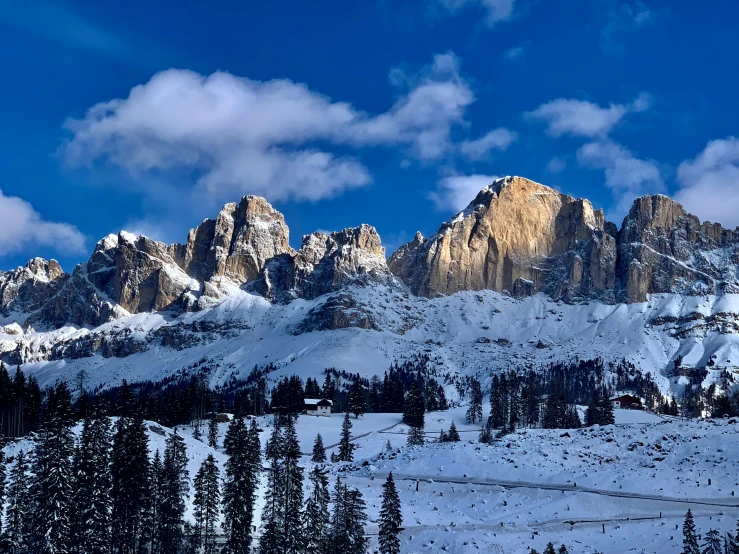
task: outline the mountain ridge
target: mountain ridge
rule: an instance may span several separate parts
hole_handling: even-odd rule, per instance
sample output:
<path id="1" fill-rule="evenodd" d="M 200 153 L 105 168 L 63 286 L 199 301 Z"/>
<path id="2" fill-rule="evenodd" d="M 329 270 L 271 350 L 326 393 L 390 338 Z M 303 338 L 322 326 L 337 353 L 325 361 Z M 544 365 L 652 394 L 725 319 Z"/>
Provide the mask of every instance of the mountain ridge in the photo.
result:
<path id="1" fill-rule="evenodd" d="M 688 380 L 726 385 L 739 368 L 739 240 L 736 232 L 699 220 L 665 195 L 637 198 L 619 230 L 585 199 L 576 199 L 524 178 L 508 177 L 484 187 L 467 208 L 448 220 L 428 239 L 420 235 L 387 258 L 377 230 L 366 224 L 336 232 L 306 234 L 298 251 L 289 246 L 289 231 L 282 215 L 260 197 L 245 197 L 191 230 L 185 243 L 169 245 L 123 231 L 99 240 L 89 260 L 67 275 L 54 261 L 35 259 L 17 270 L 0 273 L 0 358 L 53 381 L 81 368 L 96 375 L 101 386 L 129 378 L 191 371 L 205 358 L 220 367 L 211 378 L 218 380 L 260 365 L 315 373 L 326 367 L 380 373 L 396 357 L 432 351 L 450 372 L 469 373 L 579 356 L 628 359 L 663 377 L 665 389 L 686 386 L 682 365 L 699 371 Z"/>

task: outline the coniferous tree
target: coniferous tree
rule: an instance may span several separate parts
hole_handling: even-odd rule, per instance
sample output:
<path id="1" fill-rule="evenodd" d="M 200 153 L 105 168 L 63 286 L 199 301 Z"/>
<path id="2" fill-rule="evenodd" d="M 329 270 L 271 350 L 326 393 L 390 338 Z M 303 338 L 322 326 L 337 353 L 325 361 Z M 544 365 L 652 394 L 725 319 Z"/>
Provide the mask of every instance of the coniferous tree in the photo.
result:
<path id="1" fill-rule="evenodd" d="M 557 554 L 554 547 L 553 543 L 549 542 L 543 552 L 543 554 Z"/>
<path id="2" fill-rule="evenodd" d="M 284 469 L 282 449 L 283 443 L 283 434 L 277 418 L 275 418 L 272 433 L 265 449 L 265 455 L 269 465 L 265 503 L 262 513 L 262 529 L 259 541 L 259 554 L 282 554 L 284 542 L 283 528 L 284 500 Z"/>
<path id="3" fill-rule="evenodd" d="M 29 468 L 27 457 L 22 450 L 17 453 L 9 474 L 9 481 L 7 489 L 7 504 L 5 522 L 5 536 L 10 554 L 19 554 L 28 552 L 28 538 L 27 533 L 30 513 L 29 478 L 28 472 Z"/>
<path id="4" fill-rule="evenodd" d="M 599 425 L 610 425 L 615 424 L 615 418 L 612 404 L 609 397 L 606 389 L 604 388 L 602 392 L 599 408 Z"/>
<path id="5" fill-rule="evenodd" d="M 599 425 L 601 420 L 600 411 L 600 396 L 594 391 L 591 397 L 590 402 L 586 410 L 585 417 L 585 426 L 589 427 L 597 424 Z"/>
<path id="6" fill-rule="evenodd" d="M 6 477 L 5 456 L 4 452 L 0 449 L 0 531 L 2 530 L 3 524 L 3 507 L 5 503 L 6 487 Z"/>
<path id="7" fill-rule="evenodd" d="M 339 443 L 339 453 L 338 455 L 339 461 L 348 462 L 353 461 L 353 453 L 356 447 L 351 441 L 351 432 L 352 424 L 349 418 L 349 414 L 346 413 L 342 425 L 341 435 Z"/>
<path id="8" fill-rule="evenodd" d="M 448 442 L 458 442 L 461 440 L 454 421 L 452 421 L 447 437 Z"/>
<path id="9" fill-rule="evenodd" d="M 402 516 L 400 508 L 400 500 L 391 472 L 383 486 L 382 504 L 380 514 L 379 539 L 380 554 L 399 554 L 400 550 L 400 542 L 398 536 L 402 522 Z"/>
<path id="10" fill-rule="evenodd" d="M 367 408 L 366 403 L 365 390 L 359 381 L 355 381 L 352 386 L 349 392 L 348 405 L 349 403 L 349 412 L 355 415 L 355 418 L 357 418 L 365 413 Z"/>
<path id="11" fill-rule="evenodd" d="M 513 432 L 519 425 L 521 417 L 521 396 L 520 385 L 518 377 L 514 372 L 510 372 L 508 380 L 508 392 L 509 396 L 508 407 L 508 429 Z M 481 412 L 480 413 L 480 419 L 482 419 Z"/>
<path id="12" fill-rule="evenodd" d="M 700 551 L 698 543 L 696 527 L 693 519 L 692 511 L 688 508 L 682 529 L 684 538 L 683 541 L 683 554 L 700 554 Z"/>
<path id="13" fill-rule="evenodd" d="M 109 551 L 111 538 L 111 493 L 112 483 L 110 469 L 112 442 L 110 421 L 106 416 L 93 419 L 85 419 L 78 446 L 76 450 L 74 469 L 75 473 L 74 494 L 72 501 L 74 515 L 73 522 L 73 551 L 86 554 L 104 554 Z"/>
<path id="14" fill-rule="evenodd" d="M 142 535 L 141 542 L 145 551 L 148 547 L 149 554 L 158 554 L 161 550 L 162 506 L 163 502 L 164 480 L 164 473 L 163 462 L 159 450 L 156 450 L 154 457 L 149 465 L 149 474 L 148 478 L 149 488 L 144 508 L 142 511 Z"/>
<path id="15" fill-rule="evenodd" d="M 329 509 L 330 497 L 329 493 L 327 472 L 322 465 L 315 465 L 309 475 L 311 490 L 310 495 L 307 501 L 304 516 L 304 533 L 305 541 L 304 550 L 305 554 L 327 554 L 328 545 L 330 516 Z"/>
<path id="16" fill-rule="evenodd" d="M 724 554 L 722 551 L 721 537 L 719 531 L 714 529 L 710 529 L 706 534 L 703 540 L 701 554 Z"/>
<path id="17" fill-rule="evenodd" d="M 111 459 L 112 499 L 112 519 L 115 523 L 112 528 L 112 544 L 111 553 L 116 554 L 136 554 L 147 541 L 147 511 L 149 507 L 151 490 L 148 439 L 143 419 L 138 414 L 135 418 L 121 417 L 116 421 Z"/>
<path id="18" fill-rule="evenodd" d="M 403 421 L 410 427 L 407 441 L 409 445 L 422 445 L 424 442 L 423 430 L 425 425 L 425 405 L 422 391 L 417 382 L 414 382 L 405 398 Z"/>
<path id="19" fill-rule="evenodd" d="M 220 511 L 220 490 L 219 486 L 220 472 L 213 456 L 209 454 L 201 466 L 194 480 L 194 495 L 193 504 L 196 524 L 195 533 L 197 539 L 196 543 L 202 550 L 204 554 L 216 554 L 216 526 Z"/>
<path id="20" fill-rule="evenodd" d="M 327 461 L 325 448 L 323 444 L 322 437 L 319 432 L 316 436 L 313 447 L 311 461 L 314 463 L 318 463 L 323 464 Z"/>
<path id="21" fill-rule="evenodd" d="M 167 438 L 163 460 L 163 478 L 160 539 L 161 543 L 161 554 L 177 554 L 184 538 L 184 523 L 185 501 L 188 496 L 189 484 L 189 477 L 187 469 L 187 454 L 184 440 L 176 431 Z"/>
<path id="22" fill-rule="evenodd" d="M 480 381 L 472 377 L 470 388 L 470 404 L 466 414 L 467 421 L 473 424 L 478 421 L 482 421 L 482 406 L 483 396 Z"/>
<path id="23" fill-rule="evenodd" d="M 212 448 L 216 449 L 219 447 L 218 442 L 218 422 L 216 418 L 212 417 L 208 423 L 208 445 Z"/>
<path id="24" fill-rule="evenodd" d="M 303 493 L 303 469 L 299 464 L 301 453 L 293 418 L 288 418 L 283 435 L 282 455 L 283 475 L 284 481 L 282 487 L 284 491 L 283 526 L 283 554 L 298 554 L 302 541 L 302 529 L 301 525 L 302 519 Z"/>
<path id="25" fill-rule="evenodd" d="M 66 554 L 70 552 L 71 540 L 70 534 L 72 511 L 71 502 L 74 476 L 73 471 L 74 438 L 70 425 L 72 414 L 70 394 L 66 383 L 60 382 L 49 395 L 47 402 L 47 419 L 35 445 L 32 467 L 30 523 L 29 550 L 39 554 Z"/>
<path id="26" fill-rule="evenodd" d="M 261 451 L 256 420 L 252 420 L 248 431 L 243 419 L 237 418 L 230 422 L 224 442 L 224 450 L 229 457 L 225 464 L 225 477 L 223 489 L 224 521 L 224 529 L 226 533 L 226 552 L 230 554 L 248 554 L 251 545 L 254 513 L 254 507 L 261 469 Z"/>
<path id="27" fill-rule="evenodd" d="M 568 554 L 568 551 L 565 545 L 563 543 L 558 550 L 557 553 L 560 554 Z"/>
<path id="28" fill-rule="evenodd" d="M 356 489 L 349 489 L 337 478 L 333 496 L 333 510 L 330 525 L 328 554 L 365 554 L 368 540 L 364 535 L 364 526 L 367 520 L 366 505 L 360 492 Z"/>

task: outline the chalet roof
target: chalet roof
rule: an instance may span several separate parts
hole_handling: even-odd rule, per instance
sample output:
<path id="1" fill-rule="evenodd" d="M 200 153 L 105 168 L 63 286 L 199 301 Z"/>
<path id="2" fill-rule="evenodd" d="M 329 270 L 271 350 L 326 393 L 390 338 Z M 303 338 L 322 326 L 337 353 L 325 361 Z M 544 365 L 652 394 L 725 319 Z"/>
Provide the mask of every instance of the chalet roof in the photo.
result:
<path id="1" fill-rule="evenodd" d="M 305 400 L 304 398 L 304 404 L 307 404 L 316 405 L 323 402 L 323 403 L 327 403 L 332 406 L 333 404 L 334 403 L 330 400 L 326 399 L 310 399 L 306 398 Z"/>
<path id="2" fill-rule="evenodd" d="M 628 394 L 619 394 L 614 396 L 613 396 L 608 399 L 612 401 L 619 400 L 624 400 L 624 399 L 637 402 L 641 402 L 641 398 L 638 397 L 634 395 Z"/>

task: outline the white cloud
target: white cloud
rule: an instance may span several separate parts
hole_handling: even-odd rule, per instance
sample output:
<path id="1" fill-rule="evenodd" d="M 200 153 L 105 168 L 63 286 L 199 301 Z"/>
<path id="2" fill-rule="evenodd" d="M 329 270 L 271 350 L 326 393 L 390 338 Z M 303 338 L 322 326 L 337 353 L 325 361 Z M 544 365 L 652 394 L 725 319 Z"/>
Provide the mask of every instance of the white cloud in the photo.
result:
<path id="1" fill-rule="evenodd" d="M 511 48 L 504 53 L 504 57 L 509 60 L 516 60 L 522 57 L 525 52 L 525 48 L 522 46 L 517 46 Z"/>
<path id="2" fill-rule="evenodd" d="M 194 171 L 201 189 L 213 196 L 226 199 L 242 193 L 261 194 L 272 200 L 290 199 L 315 200 L 333 196 L 346 189 L 364 186 L 372 180 L 367 170 L 359 161 L 346 155 L 345 149 L 369 146 L 393 146 L 403 148 L 407 157 L 433 162 L 455 150 L 450 137 L 453 127 L 464 125 L 465 108 L 475 100 L 469 85 L 459 72 L 459 60 L 450 53 L 435 56 L 432 64 L 414 76 L 395 69 L 390 79 L 402 89 L 400 97 L 388 111 L 375 116 L 362 112 L 343 102 L 337 102 L 289 80 L 256 81 L 219 72 L 206 77 L 186 70 L 168 70 L 155 75 L 148 83 L 134 87 L 128 97 L 97 104 L 81 119 L 69 119 L 64 126 L 72 134 L 61 150 L 70 165 L 81 166 L 104 160 L 121 167 L 137 177 L 148 171 Z M 343 149 L 341 154 L 328 150 Z"/>
<path id="3" fill-rule="evenodd" d="M 605 185 L 610 189 L 614 199 L 614 203 L 608 211 L 608 216 L 611 220 L 620 221 L 628 212 L 634 198 L 647 194 L 662 193 L 665 189 L 660 170 L 656 162 L 635 157 L 633 153 L 624 147 L 608 140 L 585 143 L 577 152 L 578 163 L 586 167 L 604 170 L 605 174 Z"/>
<path id="4" fill-rule="evenodd" d="M 601 47 L 606 50 L 620 50 L 621 46 L 617 41 L 617 36 L 627 33 L 633 32 L 639 30 L 653 20 L 655 15 L 645 4 L 637 0 L 633 2 L 627 1 L 616 1 L 607 14 L 607 22 L 601 30 Z"/>
<path id="5" fill-rule="evenodd" d="M 498 23 L 512 19 L 514 15 L 514 9 L 516 0 L 432 0 L 435 4 L 441 7 L 448 12 L 453 14 L 461 10 L 471 6 L 484 9 L 485 14 L 485 23 L 491 27 Z"/>
<path id="6" fill-rule="evenodd" d="M 0 233 L 0 256 L 19 252 L 30 246 L 39 247 L 48 247 L 62 254 L 78 254 L 85 251 L 85 236 L 75 227 L 65 223 L 50 222 L 43 220 L 40 214 L 34 210 L 31 204 L 18 197 L 4 195 L 0 189 L 0 221 L 2 221 L 2 233 Z"/>
<path id="7" fill-rule="evenodd" d="M 720 223 L 726 226 L 733 227 L 739 226 L 739 139 L 732 137 L 709 142 L 701 153 L 693 159 L 682 162 L 677 171 L 677 180 L 680 188 L 674 196 L 687 210 L 702 219 Z"/>
<path id="8" fill-rule="evenodd" d="M 633 101 L 629 104 L 612 104 L 604 108 L 592 102 L 581 100 L 560 98 L 541 105 L 536 109 L 525 114 L 528 119 L 545 123 L 547 127 L 547 133 L 556 138 L 565 135 L 592 138 L 597 137 L 605 137 L 628 113 L 646 111 L 652 103 L 648 94 L 642 93 Z"/>
<path id="9" fill-rule="evenodd" d="M 479 139 L 473 140 L 465 140 L 459 144 L 459 150 L 460 154 L 471 161 L 478 161 L 484 159 L 493 150 L 505 150 L 511 144 L 517 140 L 517 134 L 505 128 L 499 128 L 491 131 Z"/>
<path id="10" fill-rule="evenodd" d="M 450 176 L 443 179 L 438 183 L 437 190 L 428 195 L 440 211 L 451 212 L 458 212 L 465 209 L 481 190 L 495 181 L 500 177 L 476 174 L 467 176 Z"/>
<path id="11" fill-rule="evenodd" d="M 560 173 L 565 170 L 567 166 L 567 161 L 563 158 L 558 156 L 554 156 L 547 164 L 545 170 L 552 174 L 556 174 Z"/>

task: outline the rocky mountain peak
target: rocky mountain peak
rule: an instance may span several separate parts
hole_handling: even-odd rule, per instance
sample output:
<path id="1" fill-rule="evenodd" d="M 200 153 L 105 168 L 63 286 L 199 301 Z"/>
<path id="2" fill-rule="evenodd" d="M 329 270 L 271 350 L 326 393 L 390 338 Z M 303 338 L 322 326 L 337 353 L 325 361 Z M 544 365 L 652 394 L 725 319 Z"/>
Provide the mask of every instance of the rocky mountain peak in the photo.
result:
<path id="1" fill-rule="evenodd" d="M 11 312 L 29 312 L 37 309 L 60 289 L 69 275 L 65 274 L 56 260 L 48 260 L 37 257 L 27 262 L 25 266 L 6 272 L 0 272 L 0 314 L 7 317 Z"/>
<path id="2" fill-rule="evenodd" d="M 248 282 L 256 277 L 267 260 L 284 253 L 292 252 L 289 243 L 289 231 L 282 214 L 273 208 L 264 198 L 253 196 L 244 196 L 239 203 L 229 203 L 222 208 L 216 219 L 206 219 L 197 228 L 190 230 L 186 245 L 173 245 L 170 249 L 178 265 L 189 275 L 202 282 L 207 281 L 214 277 L 226 277 L 238 285 Z"/>
<path id="3" fill-rule="evenodd" d="M 435 235 L 424 241 L 418 236 L 391 257 L 388 264 L 392 272 L 403 280 L 415 294 L 432 297 L 464 290 L 489 289 L 527 294 L 542 290 L 554 296 L 574 299 L 602 297 L 612 284 L 609 279 L 615 259 L 615 239 L 606 233 L 603 212 L 594 210 L 589 201 L 570 197 L 543 185 L 521 177 L 507 177 L 496 181 L 481 191 L 467 208 L 442 225 Z"/>
<path id="4" fill-rule="evenodd" d="M 390 279 L 384 248 L 379 235 L 374 227 L 363 224 L 357 227 L 330 233 L 315 232 L 303 237 L 301 247 L 297 252 L 277 257 L 266 264 L 264 270 L 254 286 L 256 290 L 268 298 L 287 301 L 293 298 L 313 298 L 339 289 L 349 284 Z"/>

